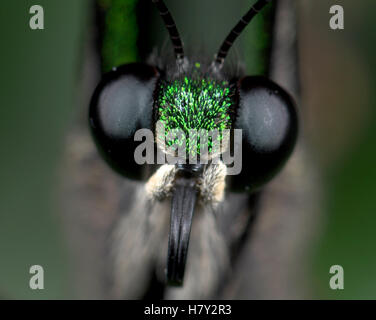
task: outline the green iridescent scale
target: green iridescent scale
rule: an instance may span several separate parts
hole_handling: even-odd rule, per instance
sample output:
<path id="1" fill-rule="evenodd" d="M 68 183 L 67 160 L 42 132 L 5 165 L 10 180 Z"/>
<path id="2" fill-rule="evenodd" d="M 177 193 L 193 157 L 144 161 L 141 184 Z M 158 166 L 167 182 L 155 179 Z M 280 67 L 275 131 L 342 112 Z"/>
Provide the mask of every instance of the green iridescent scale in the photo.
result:
<path id="1" fill-rule="evenodd" d="M 166 141 L 167 145 L 176 145 L 180 146 L 184 143 L 188 152 L 194 156 L 196 152 L 200 154 L 200 147 L 203 140 L 201 135 L 199 140 L 194 132 L 208 132 L 217 130 L 218 134 L 217 139 L 219 142 L 223 137 L 222 130 L 230 128 L 231 124 L 231 120 L 229 112 L 233 104 L 232 95 L 232 91 L 227 81 L 220 81 L 208 78 L 193 77 L 186 77 L 169 82 L 161 82 L 159 90 L 156 105 L 158 111 L 159 121 L 163 124 L 165 135 L 178 131 L 184 133 L 183 137 L 173 139 Z M 213 139 L 209 136 L 206 142 L 210 153 L 214 143 Z"/>

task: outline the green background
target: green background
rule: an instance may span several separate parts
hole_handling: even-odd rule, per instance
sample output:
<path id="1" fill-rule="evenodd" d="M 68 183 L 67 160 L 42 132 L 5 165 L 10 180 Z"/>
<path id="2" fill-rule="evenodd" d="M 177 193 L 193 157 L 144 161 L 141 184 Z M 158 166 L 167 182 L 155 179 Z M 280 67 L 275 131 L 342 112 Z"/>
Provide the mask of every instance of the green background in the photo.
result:
<path id="1" fill-rule="evenodd" d="M 59 183 L 58 166 L 64 150 L 64 136 L 74 118 L 82 69 L 83 49 L 87 40 L 93 11 L 90 1 L 82 0 L 5 0 L 0 2 L 0 30 L 2 43 L 0 54 L 1 73 L 0 139 L 1 145 L 0 168 L 0 298 L 55 299 L 75 297 L 69 282 L 69 263 L 59 220 L 56 190 Z M 376 298 L 376 196 L 376 142 L 376 105 L 375 76 L 376 30 L 374 26 L 376 3 L 371 0 L 352 1 L 348 0 L 300 0 L 300 52 L 305 120 L 304 132 L 310 144 L 315 163 L 321 168 L 323 180 L 322 189 L 325 199 L 322 212 L 325 221 L 314 255 L 314 266 L 311 280 L 316 298 Z M 195 46 L 205 44 L 210 52 L 214 51 L 235 21 L 244 11 L 249 1 L 166 1 L 178 22 L 181 34 L 186 35 L 186 44 Z M 328 288 L 329 266 L 338 263 L 345 268 L 345 291 L 333 291 Z M 345 31 L 329 30 L 329 7 L 333 4 L 342 4 L 345 9 Z M 45 270 L 45 290 L 29 290 L 29 266 L 41 264 Z M 29 8 L 35 4 L 43 5 L 45 13 L 45 29 L 33 31 L 29 28 Z M 145 39 L 150 45 L 163 43 L 166 39 L 165 31 L 154 15 L 150 22 L 156 29 L 154 39 Z M 257 27 L 257 21 L 242 37 L 237 49 L 250 52 L 252 43 L 247 41 Z M 124 28 L 130 42 L 137 38 L 137 30 L 133 30 L 134 21 L 128 21 Z M 131 45 L 123 58 L 124 62 L 137 57 Z M 250 53 L 245 59 L 250 65 L 253 57 Z"/>

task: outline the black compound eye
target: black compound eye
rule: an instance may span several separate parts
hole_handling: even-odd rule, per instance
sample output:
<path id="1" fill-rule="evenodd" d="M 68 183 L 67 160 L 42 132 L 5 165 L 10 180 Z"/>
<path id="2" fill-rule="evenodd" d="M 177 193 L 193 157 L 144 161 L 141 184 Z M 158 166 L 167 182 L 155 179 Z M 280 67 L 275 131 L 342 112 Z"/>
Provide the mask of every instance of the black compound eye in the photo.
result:
<path id="1" fill-rule="evenodd" d="M 242 129 L 242 170 L 240 174 L 232 177 L 231 185 L 233 190 L 251 190 L 261 186 L 272 178 L 282 167 L 293 150 L 296 141 L 298 128 L 298 122 L 295 104 L 291 96 L 283 89 L 275 83 L 263 77 L 254 76 L 252 77 L 244 77 L 238 81 L 239 102 L 236 114 L 236 118 L 234 127 L 238 129 Z"/>
<path id="2" fill-rule="evenodd" d="M 119 67 L 104 75 L 101 81 L 98 85 L 92 97 L 89 112 L 89 119 L 91 130 L 99 150 L 111 167 L 120 173 L 129 177 L 138 179 L 142 178 L 143 170 L 143 166 L 136 163 L 134 157 L 134 149 L 141 143 L 134 140 L 134 134 L 139 129 L 152 129 L 153 101 L 153 96 L 159 75 L 157 69 L 151 66 L 140 63 L 132 63 Z"/>

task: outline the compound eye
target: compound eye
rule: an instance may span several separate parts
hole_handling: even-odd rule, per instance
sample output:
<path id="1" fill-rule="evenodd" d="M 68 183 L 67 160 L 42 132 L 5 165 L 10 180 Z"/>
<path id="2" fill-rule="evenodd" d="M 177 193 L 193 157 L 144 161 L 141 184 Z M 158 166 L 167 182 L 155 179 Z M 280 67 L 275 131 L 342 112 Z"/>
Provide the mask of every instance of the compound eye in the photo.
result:
<path id="1" fill-rule="evenodd" d="M 254 76 L 252 77 L 244 77 L 238 81 L 239 102 L 236 114 L 236 118 L 234 127 L 238 129 L 242 129 L 242 170 L 240 174 L 236 176 L 232 176 L 232 189 L 240 191 L 247 190 L 251 190 L 259 187 L 270 180 L 282 167 L 293 150 L 296 141 L 298 128 L 298 122 L 295 104 L 291 96 L 283 89 L 275 83 L 263 77 Z"/>
<path id="2" fill-rule="evenodd" d="M 143 174 L 143 166 L 136 163 L 134 156 L 135 148 L 141 143 L 134 140 L 134 135 L 138 129 L 152 129 L 153 101 L 153 95 L 158 80 L 159 74 L 156 68 L 142 63 L 133 63 L 119 67 L 104 75 L 94 92 L 91 101 L 89 112 L 89 119 L 91 130 L 98 148 L 110 166 L 120 173 L 131 178 L 141 179 Z"/>

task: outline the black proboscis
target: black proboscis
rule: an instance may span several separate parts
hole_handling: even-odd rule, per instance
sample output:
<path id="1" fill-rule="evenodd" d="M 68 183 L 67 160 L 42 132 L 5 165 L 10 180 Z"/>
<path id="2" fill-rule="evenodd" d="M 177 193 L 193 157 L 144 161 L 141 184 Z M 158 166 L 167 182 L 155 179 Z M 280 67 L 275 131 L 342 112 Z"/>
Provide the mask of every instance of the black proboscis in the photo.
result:
<path id="1" fill-rule="evenodd" d="M 178 286 L 182 285 L 183 281 L 187 256 L 192 220 L 197 198 L 197 192 L 195 182 L 193 179 L 179 178 L 175 184 L 171 202 L 171 208 L 170 227 L 168 251 L 167 276 L 168 284 Z"/>

